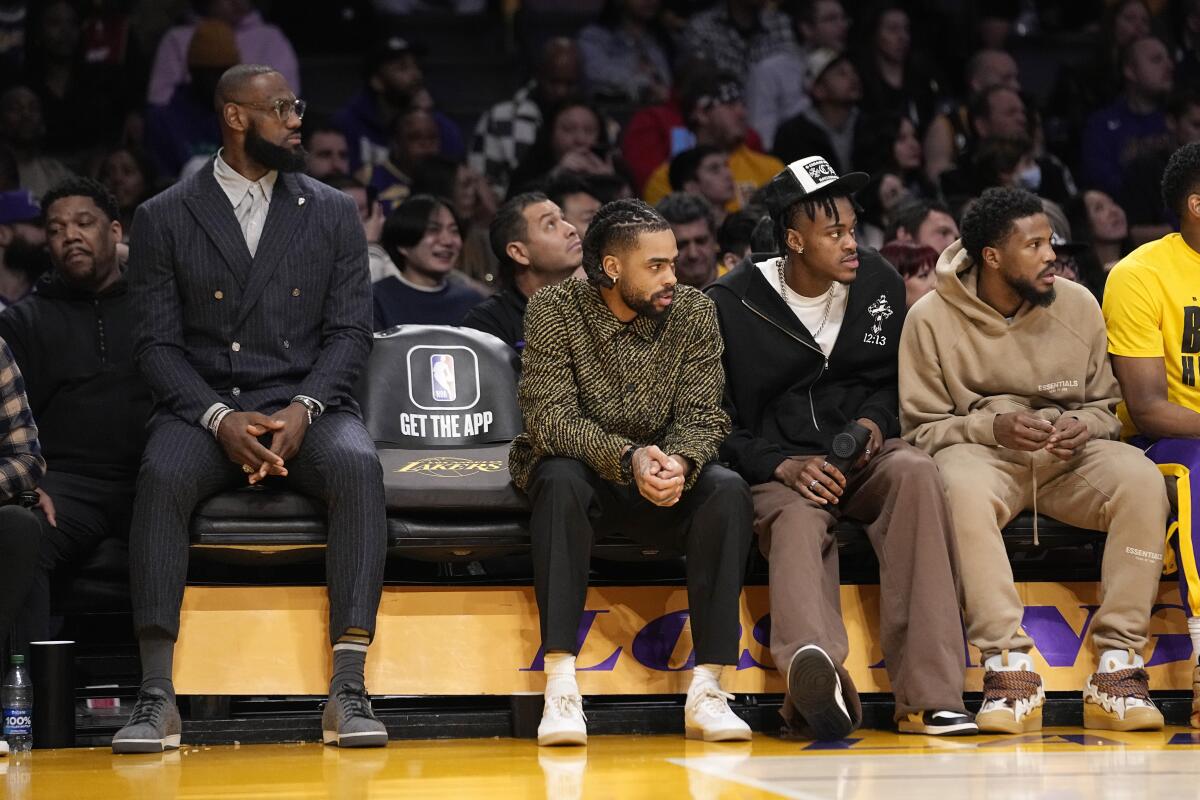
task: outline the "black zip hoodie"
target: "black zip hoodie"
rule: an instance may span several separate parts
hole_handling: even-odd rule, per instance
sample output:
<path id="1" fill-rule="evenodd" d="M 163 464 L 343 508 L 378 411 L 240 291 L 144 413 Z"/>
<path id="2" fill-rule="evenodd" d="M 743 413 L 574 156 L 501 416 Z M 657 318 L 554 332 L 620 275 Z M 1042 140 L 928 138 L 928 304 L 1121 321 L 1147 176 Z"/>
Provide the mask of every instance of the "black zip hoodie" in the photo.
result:
<path id="1" fill-rule="evenodd" d="M 774 258 L 772 254 L 753 254 L 706 290 L 716 305 L 725 345 L 723 360 L 726 373 L 725 405 L 733 423 L 733 431 L 723 444 L 719 456 L 753 485 L 770 481 L 777 466 L 789 455 L 829 453 L 832 439 L 850 420 L 866 417 L 877 423 L 885 438 L 898 437 L 898 349 L 906 310 L 904 280 L 876 251 L 860 247 L 858 276 L 850 286 L 844 320 L 829 359 L 754 263 Z"/>

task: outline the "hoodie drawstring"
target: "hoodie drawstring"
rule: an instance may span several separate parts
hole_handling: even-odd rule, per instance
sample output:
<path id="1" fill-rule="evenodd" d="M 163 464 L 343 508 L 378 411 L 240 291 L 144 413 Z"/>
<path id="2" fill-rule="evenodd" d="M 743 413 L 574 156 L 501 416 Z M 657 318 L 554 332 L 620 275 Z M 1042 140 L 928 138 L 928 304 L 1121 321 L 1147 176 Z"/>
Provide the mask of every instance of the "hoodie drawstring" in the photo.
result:
<path id="1" fill-rule="evenodd" d="M 1030 457 L 1033 488 L 1033 501 L 1032 508 L 1034 516 L 1033 519 L 1033 543 L 1035 547 L 1039 546 L 1038 515 L 1037 499 L 1038 493 L 1038 481 L 1036 471 L 1037 468 L 1032 453 Z"/>

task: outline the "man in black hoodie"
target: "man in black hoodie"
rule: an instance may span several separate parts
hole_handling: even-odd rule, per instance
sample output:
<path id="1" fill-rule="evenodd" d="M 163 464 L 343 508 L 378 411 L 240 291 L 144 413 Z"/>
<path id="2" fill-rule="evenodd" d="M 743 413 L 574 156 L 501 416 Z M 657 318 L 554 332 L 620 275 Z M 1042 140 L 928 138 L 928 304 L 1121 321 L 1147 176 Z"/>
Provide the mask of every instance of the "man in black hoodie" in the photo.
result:
<path id="1" fill-rule="evenodd" d="M 782 712 L 790 727 L 819 739 L 843 738 L 861 723 L 861 704 L 843 663 L 849 651 L 840 611 L 838 551 L 833 529 L 843 516 L 863 523 L 880 563 L 880 636 L 901 732 L 962 735 L 978 732 L 962 702 L 964 655 L 953 564 L 950 518 L 933 460 L 899 439 L 897 370 L 899 338 L 906 309 L 903 278 L 874 251 L 859 250 L 854 239 L 855 207 L 851 196 L 869 180 L 863 172 L 839 177 L 824 157 L 811 156 L 792 163 L 768 184 L 767 196 L 782 256 L 754 256 L 711 286 L 725 343 L 726 405 L 734 426 L 719 455 L 751 484 L 759 546 L 769 560 L 773 659 L 786 676 L 788 696 Z M 827 460 L 834 436 L 853 421 L 870 432 L 862 453 L 845 474 Z"/>
<path id="2" fill-rule="evenodd" d="M 48 469 L 38 486 L 41 536 L 34 563 L 5 565 L 5 570 L 28 570 L 34 573 L 23 616 L 30 640 L 49 638 L 49 578 L 56 565 L 84 557 L 103 537 L 126 535 L 151 402 L 150 393 L 132 361 L 134 313 L 119 265 L 117 246 L 123 238 L 116 200 L 101 184 L 87 178 L 71 178 L 48 191 L 43 204 L 47 243 L 54 273 L 34 294 L 0 314 L 0 336 L 9 344 L 23 375 Z"/>

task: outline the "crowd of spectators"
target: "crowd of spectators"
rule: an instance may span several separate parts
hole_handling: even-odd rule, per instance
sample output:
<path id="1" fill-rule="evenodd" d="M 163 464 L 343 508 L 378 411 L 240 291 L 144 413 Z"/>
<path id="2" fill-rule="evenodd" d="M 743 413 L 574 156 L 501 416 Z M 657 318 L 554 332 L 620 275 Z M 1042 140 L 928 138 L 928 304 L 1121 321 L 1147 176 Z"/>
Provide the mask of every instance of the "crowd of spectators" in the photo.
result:
<path id="1" fill-rule="evenodd" d="M 531 50 L 510 60 L 513 92 L 473 115 L 442 87 L 436 101 L 426 83 L 434 55 L 423 41 L 423 3 L 334 3 L 366 17 L 359 90 L 310 109 L 303 130 L 310 174 L 356 197 L 370 244 L 380 325 L 419 321 L 457 324 L 471 306 L 506 286 L 486 233 L 500 203 L 523 192 L 544 191 L 581 233 L 601 203 L 635 195 L 661 207 L 680 235 L 683 281 L 700 284 L 726 272 L 751 250 L 751 233 L 766 212 L 756 193 L 784 164 L 809 155 L 823 155 L 838 172 L 866 171 L 873 179 L 860 194 L 860 241 L 877 248 L 900 242 L 944 250 L 970 202 L 990 186 L 1021 186 L 1048 201 L 1065 256 L 1063 274 L 1102 294 L 1106 271 L 1133 247 L 1161 236 L 1176 224 L 1157 190 L 1168 154 L 1200 135 L 1200 1 L 1123 0 L 1085 9 L 1069 3 L 986 2 L 949 5 L 932 0 L 852 4 L 834 0 L 603 0 L 579 0 L 556 7 L 555 23 L 539 28 L 540 5 L 516 11 Z M 10 304 L 33 292 L 46 265 L 37 224 L 41 196 L 72 173 L 97 178 L 115 195 L 126 241 L 138 204 L 207 163 L 220 145 L 212 92 L 222 71 L 235 63 L 264 63 L 279 70 L 299 96 L 305 55 L 288 38 L 298 23 L 285 7 L 248 0 L 202 0 L 157 4 L 126 0 L 51 0 L 45 3 L 5 2 L 0 57 L 6 65 L 0 91 L 0 303 Z M 500 10 L 478 2 L 456 9 L 464 28 L 506 22 Z M 889 249 L 904 264 L 925 264 L 906 248 Z M 915 281 L 928 270 L 894 264 Z"/>

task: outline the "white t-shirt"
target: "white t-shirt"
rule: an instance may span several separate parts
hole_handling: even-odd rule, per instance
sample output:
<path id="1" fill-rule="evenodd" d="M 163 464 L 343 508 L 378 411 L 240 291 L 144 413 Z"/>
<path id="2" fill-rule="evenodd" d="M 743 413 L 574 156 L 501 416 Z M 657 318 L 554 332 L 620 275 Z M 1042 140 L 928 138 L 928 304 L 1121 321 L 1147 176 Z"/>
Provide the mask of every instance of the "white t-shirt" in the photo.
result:
<path id="1" fill-rule="evenodd" d="M 812 298 L 801 295 L 785 284 L 781 296 L 803 326 L 810 332 L 826 357 L 830 354 L 834 346 L 844 318 L 848 299 L 848 287 L 834 281 L 829 290 L 834 293 L 831 302 L 828 293 Z M 780 258 L 775 258 L 755 264 L 778 294 L 780 292 L 779 265 Z M 829 311 L 823 327 L 820 326 L 828 302 Z"/>

